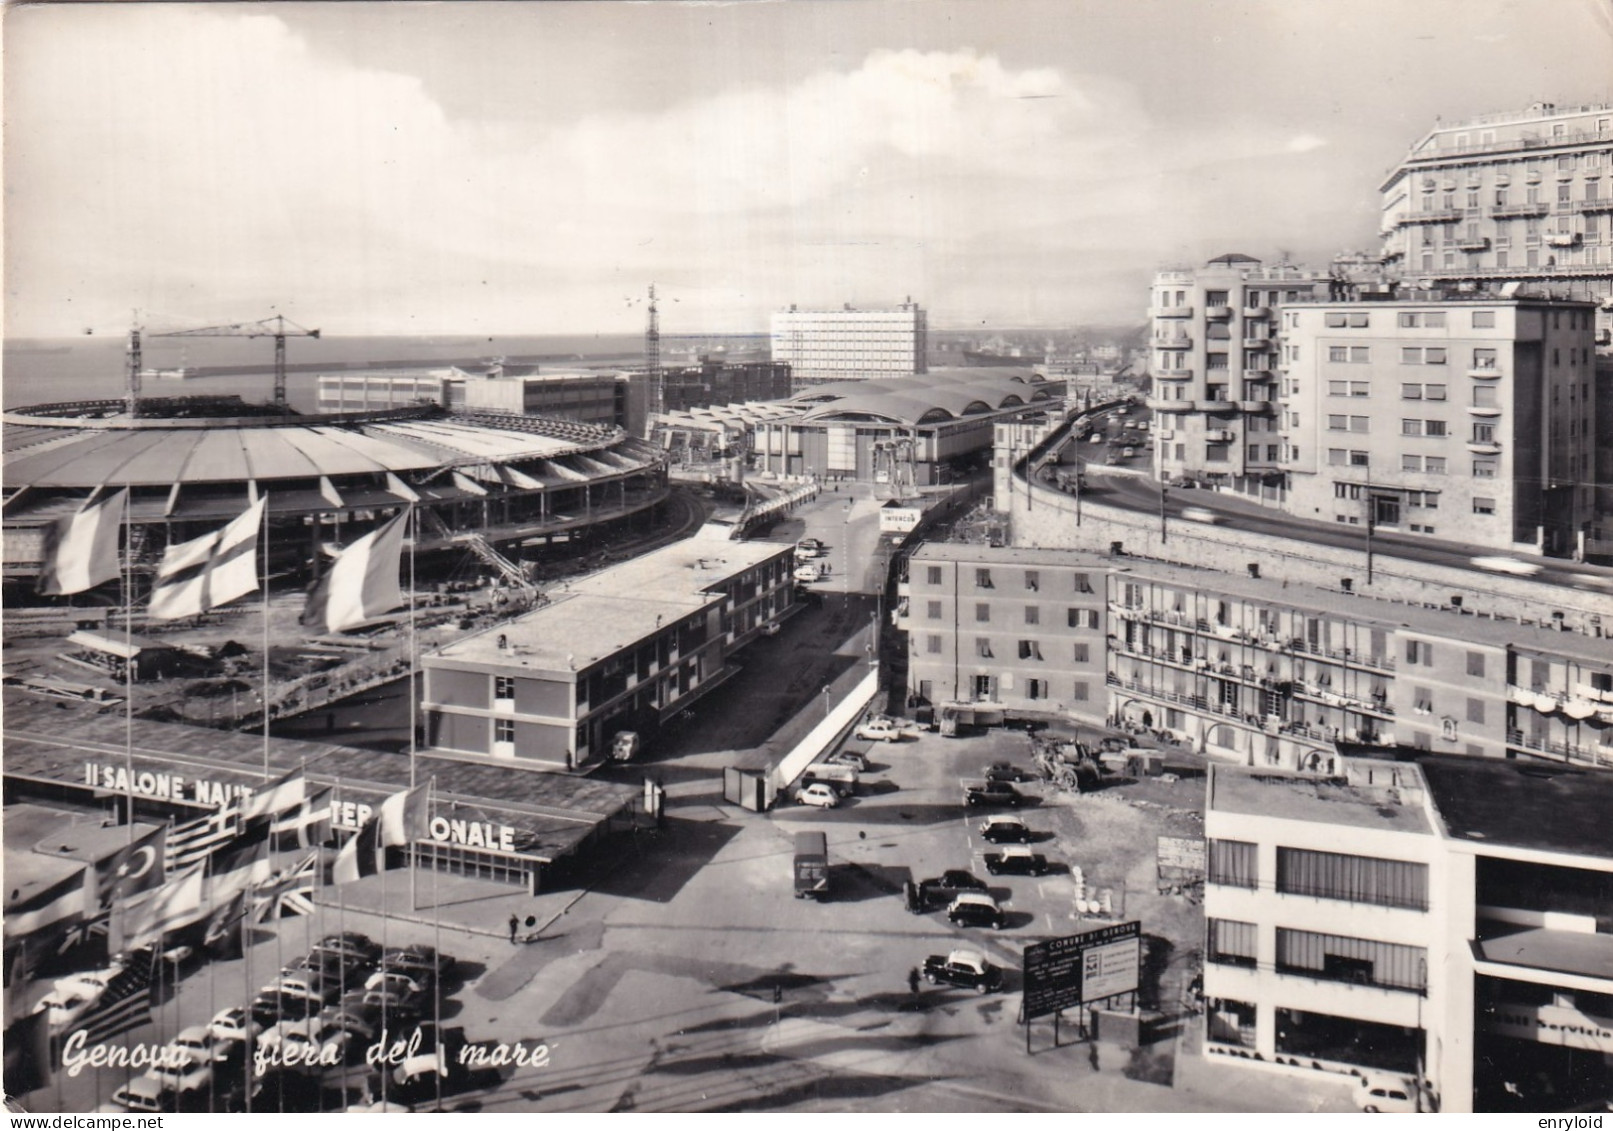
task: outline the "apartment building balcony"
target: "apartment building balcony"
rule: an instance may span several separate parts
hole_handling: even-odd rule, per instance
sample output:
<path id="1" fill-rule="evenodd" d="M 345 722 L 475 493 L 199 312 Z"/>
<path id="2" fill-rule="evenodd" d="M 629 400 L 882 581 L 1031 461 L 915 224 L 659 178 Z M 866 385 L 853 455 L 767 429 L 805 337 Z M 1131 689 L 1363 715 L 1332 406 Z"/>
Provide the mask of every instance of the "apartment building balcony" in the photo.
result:
<path id="1" fill-rule="evenodd" d="M 1274 349 L 1277 343 L 1275 338 L 1268 336 L 1262 335 L 1258 336 L 1246 336 L 1243 340 L 1244 349 L 1259 350 Z"/>
<path id="2" fill-rule="evenodd" d="M 1156 380 L 1191 380 L 1194 375 L 1194 370 L 1190 368 L 1177 368 L 1175 369 L 1165 369 L 1154 371 L 1152 375 Z"/>
<path id="3" fill-rule="evenodd" d="M 1271 369 L 1246 368 L 1242 370 L 1242 378 L 1246 384 L 1274 382 L 1281 376 L 1277 370 Z"/>
<path id="4" fill-rule="evenodd" d="M 1462 219 L 1464 213 L 1460 210 L 1452 207 L 1432 210 L 1409 213 L 1400 218 L 1400 223 L 1410 225 L 1456 223 Z"/>
<path id="5" fill-rule="evenodd" d="M 1584 684 L 1578 685 L 1575 695 L 1570 696 L 1537 688 L 1531 689 L 1509 683 L 1507 687 L 1507 699 L 1514 704 L 1530 707 L 1544 714 L 1559 712 L 1575 723 L 1595 716 L 1602 722 L 1613 723 L 1613 701 L 1605 697 L 1613 693 L 1598 691 Z"/>
<path id="6" fill-rule="evenodd" d="M 1455 246 L 1460 250 L 1467 252 L 1481 252 L 1489 249 L 1491 241 L 1488 237 L 1463 237 L 1456 240 Z"/>
<path id="7" fill-rule="evenodd" d="M 1384 719 L 1394 719 L 1394 709 L 1388 705 L 1386 692 L 1381 696 L 1370 696 L 1366 698 L 1334 692 L 1331 687 L 1293 680 L 1292 689 L 1295 697 L 1324 705 L 1371 714 Z"/>
<path id="8" fill-rule="evenodd" d="M 1613 211 L 1613 197 L 1589 199 L 1579 202 L 1577 206 L 1579 211 L 1588 213 Z"/>
<path id="9" fill-rule="evenodd" d="M 1468 368 L 1465 373 L 1469 378 L 1484 380 L 1493 380 L 1502 377 L 1503 373 L 1499 366 L 1492 365 L 1488 366 L 1479 366 Z"/>
<path id="10" fill-rule="evenodd" d="M 1206 399 L 1193 401 L 1193 403 L 1197 411 L 1209 413 L 1228 413 L 1236 411 L 1236 402 L 1229 399 Z M 1226 438 L 1231 438 L 1229 433 Z"/>
<path id="11" fill-rule="evenodd" d="M 1195 401 L 1184 399 L 1170 399 L 1148 398 L 1145 405 L 1151 410 L 1159 413 L 1174 414 L 1183 414 L 1195 411 Z"/>
<path id="12" fill-rule="evenodd" d="M 1582 233 L 1574 232 L 1552 232 L 1546 234 L 1545 241 L 1548 246 L 1560 248 L 1569 248 L 1577 246 L 1582 242 Z"/>
<path id="13" fill-rule="evenodd" d="M 1205 310 L 1205 318 L 1211 320 L 1220 320 L 1229 319 L 1233 313 L 1233 309 L 1230 305 L 1221 304 L 1217 305 L 1206 305 Z"/>
<path id="14" fill-rule="evenodd" d="M 1308 643 L 1301 638 L 1294 638 L 1285 645 L 1285 649 L 1299 655 L 1320 656 L 1338 660 L 1374 671 L 1395 671 L 1395 661 L 1385 656 L 1377 656 L 1363 655 L 1349 648 L 1338 649 L 1328 648 Z"/>
<path id="15" fill-rule="evenodd" d="M 1255 415 L 1275 415 L 1278 408 L 1278 402 L 1274 400 L 1258 398 L 1238 400 L 1238 408 L 1241 413 Z"/>
<path id="16" fill-rule="evenodd" d="M 1272 313 L 1272 309 L 1268 306 L 1252 306 L 1244 308 L 1243 315 L 1246 320 L 1252 320 L 1267 319 L 1271 317 Z"/>
<path id="17" fill-rule="evenodd" d="M 1156 337 L 1152 342 L 1153 348 L 1168 350 L 1183 350 L 1191 348 L 1193 344 L 1193 338 L 1191 334 L 1183 333 L 1178 333 L 1170 336 Z"/>
<path id="18" fill-rule="evenodd" d="M 1492 219 L 1503 219 L 1544 216 L 1548 211 L 1550 206 L 1541 202 L 1515 202 L 1496 205 L 1491 208 L 1489 214 Z"/>
<path id="19" fill-rule="evenodd" d="M 1467 449 L 1476 454 L 1498 454 L 1503 450 L 1500 441 L 1483 441 L 1471 440 L 1466 442 Z"/>
<path id="20" fill-rule="evenodd" d="M 1501 415 L 1501 408 L 1494 406 L 1468 405 L 1467 410 L 1472 416 L 1481 417 L 1497 417 Z"/>
<path id="21" fill-rule="evenodd" d="M 1586 744 L 1544 738 L 1508 728 L 1506 739 L 1508 746 L 1532 752 L 1550 755 L 1562 759 L 1594 765 L 1613 766 L 1613 749 Z"/>
<path id="22" fill-rule="evenodd" d="M 1179 319 L 1191 318 L 1193 314 L 1193 307 L 1189 305 L 1178 306 L 1156 307 L 1150 308 L 1150 318 Z"/>

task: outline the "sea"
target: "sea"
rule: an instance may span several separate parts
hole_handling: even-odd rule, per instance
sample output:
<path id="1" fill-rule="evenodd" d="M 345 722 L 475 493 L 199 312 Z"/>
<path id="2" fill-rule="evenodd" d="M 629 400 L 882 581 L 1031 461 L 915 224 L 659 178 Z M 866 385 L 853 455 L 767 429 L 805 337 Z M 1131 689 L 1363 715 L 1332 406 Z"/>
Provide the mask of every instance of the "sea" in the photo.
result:
<path id="1" fill-rule="evenodd" d="M 318 373 L 371 368 L 436 367 L 504 359 L 510 362 L 560 368 L 642 366 L 644 338 L 636 334 L 599 334 L 484 337 L 287 337 L 287 402 L 300 412 L 316 411 Z M 123 397 L 126 387 L 126 343 L 122 338 L 86 337 L 58 339 L 7 339 L 0 350 L 0 408 L 13 409 L 37 404 Z M 202 338 L 169 339 L 148 337 L 143 344 L 144 369 L 232 370 L 228 374 L 191 376 L 185 379 L 145 377 L 141 394 L 151 397 L 237 394 L 249 402 L 267 402 L 273 397 L 273 338 Z M 733 356 L 766 356 L 767 335 L 662 335 L 663 364 L 688 363 L 699 352 L 719 350 Z"/>

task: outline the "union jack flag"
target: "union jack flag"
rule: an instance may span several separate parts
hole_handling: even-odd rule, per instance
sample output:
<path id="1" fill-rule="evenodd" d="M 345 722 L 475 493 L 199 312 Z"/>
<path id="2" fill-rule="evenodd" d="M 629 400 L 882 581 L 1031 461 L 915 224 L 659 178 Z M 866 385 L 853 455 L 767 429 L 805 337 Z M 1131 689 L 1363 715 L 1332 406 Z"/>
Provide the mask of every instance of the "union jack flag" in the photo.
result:
<path id="1" fill-rule="evenodd" d="M 317 850 L 280 875 L 259 886 L 256 893 L 257 906 L 255 919 L 260 923 L 298 915 L 311 915 L 315 908 L 314 894 L 320 879 L 320 855 Z"/>

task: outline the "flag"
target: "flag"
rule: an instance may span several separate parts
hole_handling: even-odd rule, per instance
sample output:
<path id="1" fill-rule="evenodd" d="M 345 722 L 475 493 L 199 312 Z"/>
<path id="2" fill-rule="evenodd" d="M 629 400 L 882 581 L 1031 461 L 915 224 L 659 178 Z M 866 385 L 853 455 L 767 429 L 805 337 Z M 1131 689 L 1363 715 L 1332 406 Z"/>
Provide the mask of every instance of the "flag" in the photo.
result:
<path id="1" fill-rule="evenodd" d="M 381 828 L 379 842 L 382 847 L 409 845 L 428 836 L 429 806 L 428 785 L 390 795 L 381 805 L 378 815 Z"/>
<path id="2" fill-rule="evenodd" d="M 203 864 L 198 863 L 171 879 L 162 886 L 121 901 L 122 943 L 120 949 L 130 949 L 159 944 L 164 934 L 195 922 L 205 917 L 204 898 L 205 884 Z"/>
<path id="3" fill-rule="evenodd" d="M 240 929 L 244 921 L 246 902 L 246 891 L 242 890 L 236 892 L 210 915 L 203 936 L 203 947 L 216 954 L 222 949 L 235 954 L 239 949 Z"/>
<path id="4" fill-rule="evenodd" d="M 264 515 L 267 496 L 262 496 L 238 517 L 220 529 L 190 541 L 167 547 L 157 573 L 147 615 L 154 619 L 174 619 L 201 614 L 258 589 L 256 546 Z"/>
<path id="5" fill-rule="evenodd" d="M 9 1097 L 21 1096 L 51 1084 L 53 1068 L 48 1013 L 41 1010 L 23 1016 L 6 1030 L 4 1041 L 4 1090 Z"/>
<path id="6" fill-rule="evenodd" d="M 148 1022 L 151 1016 L 151 988 L 160 954 L 153 948 L 148 951 L 138 950 L 130 956 L 129 964 L 111 980 L 93 1007 L 74 1028 L 73 1032 L 86 1031 L 85 1047 L 93 1046 Z"/>
<path id="7" fill-rule="evenodd" d="M 259 887 L 257 893 L 256 922 L 263 923 L 285 917 L 313 914 L 314 900 L 321 864 L 318 851 L 310 854 L 299 863 Z"/>
<path id="8" fill-rule="evenodd" d="M 86 505 L 74 514 L 57 519 L 44 529 L 43 565 L 36 584 L 39 593 L 49 595 L 69 595 L 87 590 L 119 576 L 118 541 L 121 514 L 127 498 L 128 490 L 123 489 L 97 502 Z"/>
<path id="9" fill-rule="evenodd" d="M 239 810 L 232 806 L 174 827 L 167 833 L 165 869 L 171 874 L 207 859 L 216 850 L 240 833 Z"/>
<path id="10" fill-rule="evenodd" d="M 327 574 L 314 585 L 301 618 L 302 625 L 333 633 L 355 627 L 395 609 L 404 603 L 398 579 L 403 540 L 409 512 L 407 508 L 382 527 L 359 539 L 340 553 Z"/>
<path id="11" fill-rule="evenodd" d="M 338 884 L 352 882 L 380 871 L 384 848 L 392 846 L 406 846 L 427 835 L 429 801 L 428 786 L 421 786 L 414 789 L 401 791 L 388 797 L 354 837 L 341 848 L 333 867 L 333 882 Z"/>
<path id="12" fill-rule="evenodd" d="M 166 826 L 160 826 L 96 863 L 98 908 L 105 909 L 115 897 L 133 895 L 159 885 L 164 879 L 164 854 Z"/>
<path id="13" fill-rule="evenodd" d="M 264 815 L 279 816 L 303 802 L 306 796 L 306 781 L 300 768 L 291 771 L 279 779 L 259 789 L 246 803 L 242 811 L 242 819 L 249 822 Z"/>
<path id="14" fill-rule="evenodd" d="M 44 929 L 80 919 L 85 911 L 87 902 L 94 899 L 95 883 L 92 870 L 86 867 L 21 898 L 8 898 L 3 921 L 4 936 L 8 939 L 20 938 Z M 20 896 L 20 889 L 13 889 L 11 897 Z"/>
<path id="15" fill-rule="evenodd" d="M 294 809 L 288 811 L 275 820 L 272 826 L 273 845 L 276 850 L 287 850 L 312 847 L 326 843 L 331 837 L 330 805 L 333 789 L 327 788 L 304 800 Z"/>
<path id="16" fill-rule="evenodd" d="M 268 830 L 266 824 L 259 835 L 244 837 L 214 855 L 211 861 L 207 886 L 210 905 L 216 908 L 236 895 L 268 879 L 272 871 L 268 857 Z"/>

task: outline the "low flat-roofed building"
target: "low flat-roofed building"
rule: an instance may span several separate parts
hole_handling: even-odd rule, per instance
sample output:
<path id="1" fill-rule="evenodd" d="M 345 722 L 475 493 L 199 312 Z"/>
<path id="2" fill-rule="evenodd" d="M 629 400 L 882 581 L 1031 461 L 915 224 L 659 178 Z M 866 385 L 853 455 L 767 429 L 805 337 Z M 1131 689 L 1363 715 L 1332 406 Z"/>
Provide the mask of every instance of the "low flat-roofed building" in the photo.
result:
<path id="1" fill-rule="evenodd" d="M 1424 1111 L 1566 1110 L 1607 1097 L 1613 1078 L 1613 847 L 1605 824 L 1613 806 L 1613 773 L 1578 768 L 1425 753 L 1401 748 L 1373 757 L 1345 757 L 1342 774 L 1326 779 L 1246 767 L 1210 766 L 1206 802 L 1206 1055 L 1232 1062 L 1317 1072 L 1379 1072 L 1419 1082 Z"/>
<path id="2" fill-rule="evenodd" d="M 614 734 L 630 730 L 645 736 L 731 675 L 730 654 L 784 614 L 793 602 L 793 546 L 736 542 L 696 536 L 591 575 L 550 596 L 549 604 L 512 622 L 468 636 L 422 656 L 427 742 L 437 751 L 458 756 L 485 758 L 538 770 L 581 770 L 607 756 Z"/>

